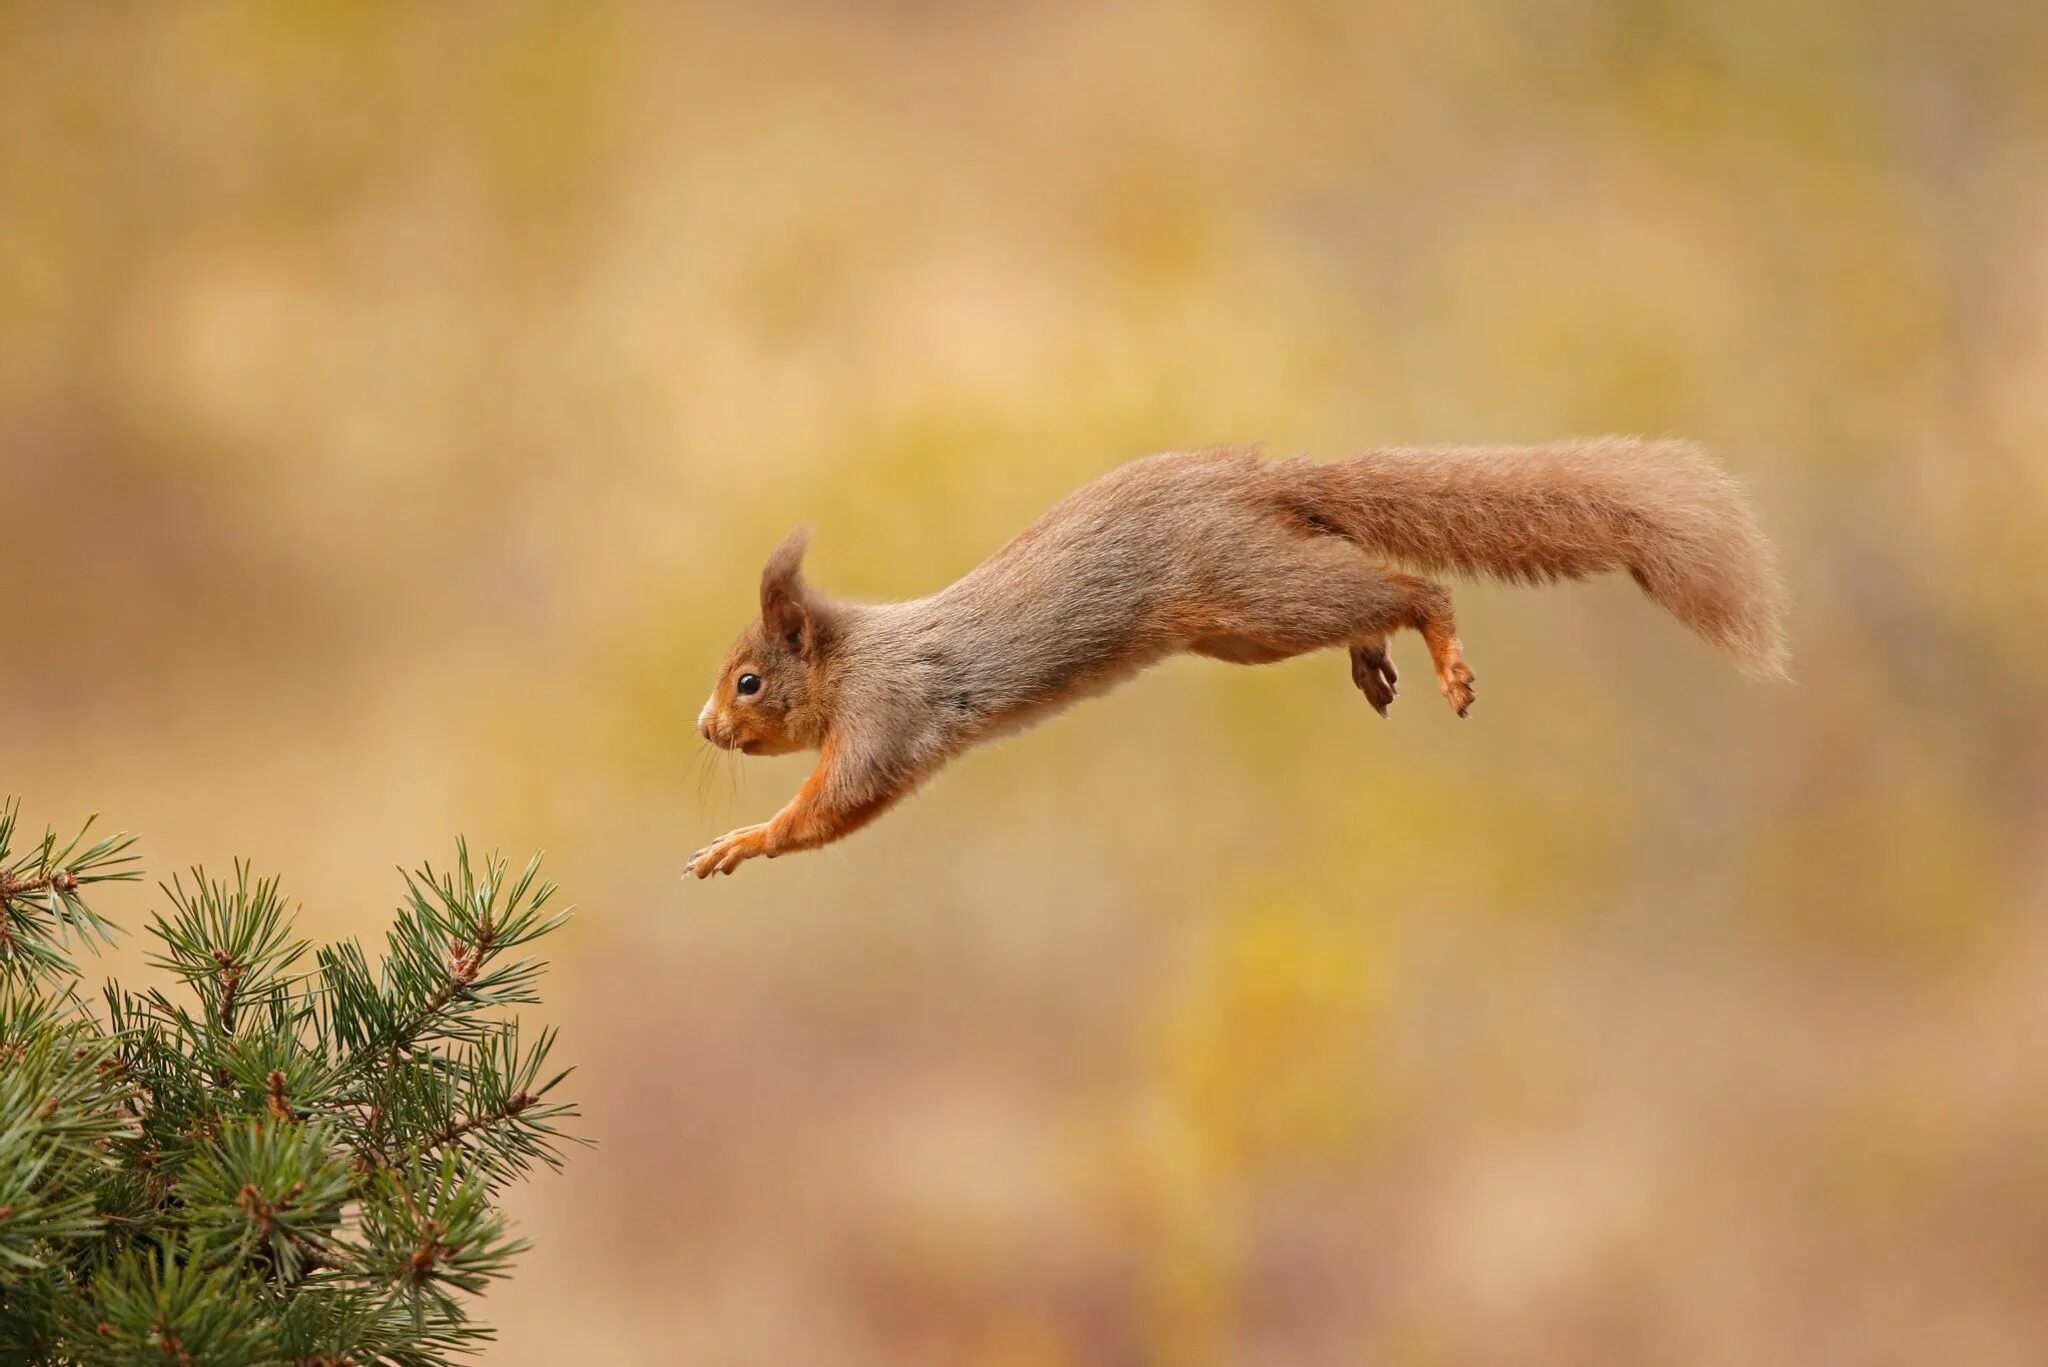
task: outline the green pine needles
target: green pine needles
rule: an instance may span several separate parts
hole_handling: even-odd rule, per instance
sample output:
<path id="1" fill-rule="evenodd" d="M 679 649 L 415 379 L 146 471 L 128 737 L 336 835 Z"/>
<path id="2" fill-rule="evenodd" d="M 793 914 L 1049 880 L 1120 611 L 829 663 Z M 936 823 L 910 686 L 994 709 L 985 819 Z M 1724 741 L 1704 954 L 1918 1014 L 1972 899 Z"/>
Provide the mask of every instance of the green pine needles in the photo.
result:
<path id="1" fill-rule="evenodd" d="M 169 909 L 153 913 L 154 963 L 176 980 L 175 990 L 127 991 L 110 982 L 98 1004 L 82 998 L 71 947 L 111 940 L 113 929 L 85 901 L 95 884 L 140 878 L 130 837 L 41 839 L 16 854 L 17 806 L 0 804 L 0 1364 L 426 1365 L 474 1351 L 491 1332 L 471 1318 L 472 1302 L 524 1249 L 495 1205 L 498 1191 L 539 1164 L 559 1167 L 572 1107 L 554 1098 L 566 1071 L 549 1067 L 553 1031 L 524 1036 L 506 1008 L 534 1003 L 542 964 L 525 951 L 569 915 L 547 910 L 556 888 L 494 856 L 477 864 L 460 844 L 454 869 L 404 875 L 404 897 L 377 965 L 354 940 L 314 951 L 294 934 L 278 883 L 237 864 L 232 880 L 210 880 L 200 871 L 162 885 Z"/>

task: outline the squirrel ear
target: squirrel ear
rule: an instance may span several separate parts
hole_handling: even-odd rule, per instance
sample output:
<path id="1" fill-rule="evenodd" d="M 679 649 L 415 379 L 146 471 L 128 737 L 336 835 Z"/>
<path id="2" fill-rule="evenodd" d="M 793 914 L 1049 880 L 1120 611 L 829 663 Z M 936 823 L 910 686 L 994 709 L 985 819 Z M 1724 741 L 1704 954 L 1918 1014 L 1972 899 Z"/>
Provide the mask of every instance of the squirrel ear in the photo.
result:
<path id="1" fill-rule="evenodd" d="M 810 537 L 807 529 L 797 529 L 771 555 L 763 571 L 761 582 L 761 614 L 763 626 L 770 635 L 785 641 L 808 659 L 815 655 L 818 642 L 817 621 L 802 573 L 802 561 Z"/>

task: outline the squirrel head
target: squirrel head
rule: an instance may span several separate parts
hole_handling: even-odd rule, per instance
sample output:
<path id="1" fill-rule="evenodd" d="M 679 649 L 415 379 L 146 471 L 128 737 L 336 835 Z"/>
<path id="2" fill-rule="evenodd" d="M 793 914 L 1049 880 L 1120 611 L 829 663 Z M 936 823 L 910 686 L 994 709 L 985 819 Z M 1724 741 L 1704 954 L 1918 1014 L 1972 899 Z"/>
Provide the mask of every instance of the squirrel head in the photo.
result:
<path id="1" fill-rule="evenodd" d="M 801 529 L 787 538 L 768 559 L 760 581 L 760 618 L 745 629 L 726 656 L 716 686 L 698 718 L 699 732 L 719 747 L 752 755 L 778 755 L 819 747 L 825 736 L 822 679 L 827 632 L 825 606 L 808 590 L 801 571 L 809 535 Z"/>

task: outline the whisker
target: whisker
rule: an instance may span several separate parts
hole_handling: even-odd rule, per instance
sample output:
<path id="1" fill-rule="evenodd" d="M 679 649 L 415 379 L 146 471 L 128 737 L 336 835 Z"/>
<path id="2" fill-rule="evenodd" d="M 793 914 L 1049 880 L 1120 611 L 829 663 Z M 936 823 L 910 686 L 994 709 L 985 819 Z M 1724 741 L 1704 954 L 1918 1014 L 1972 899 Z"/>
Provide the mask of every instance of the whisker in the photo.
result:
<path id="1" fill-rule="evenodd" d="M 700 804 L 708 800 L 722 753 L 706 741 L 700 741 L 696 754 L 693 759 L 691 769 L 696 795 Z"/>

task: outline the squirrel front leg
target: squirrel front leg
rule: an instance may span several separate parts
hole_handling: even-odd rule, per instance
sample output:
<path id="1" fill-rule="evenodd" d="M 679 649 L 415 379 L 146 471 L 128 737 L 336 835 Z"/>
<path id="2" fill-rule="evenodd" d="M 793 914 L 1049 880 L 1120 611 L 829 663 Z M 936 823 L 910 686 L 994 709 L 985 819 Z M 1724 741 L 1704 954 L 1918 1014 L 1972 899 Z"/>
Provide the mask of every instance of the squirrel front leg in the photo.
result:
<path id="1" fill-rule="evenodd" d="M 734 829 L 692 856 L 685 870 L 702 880 L 714 873 L 731 874 L 745 860 L 759 856 L 768 857 L 825 846 L 868 823 L 908 791 L 908 785 L 877 781 L 849 784 L 834 749 L 827 746 L 818 765 L 789 803 L 768 822 Z"/>

